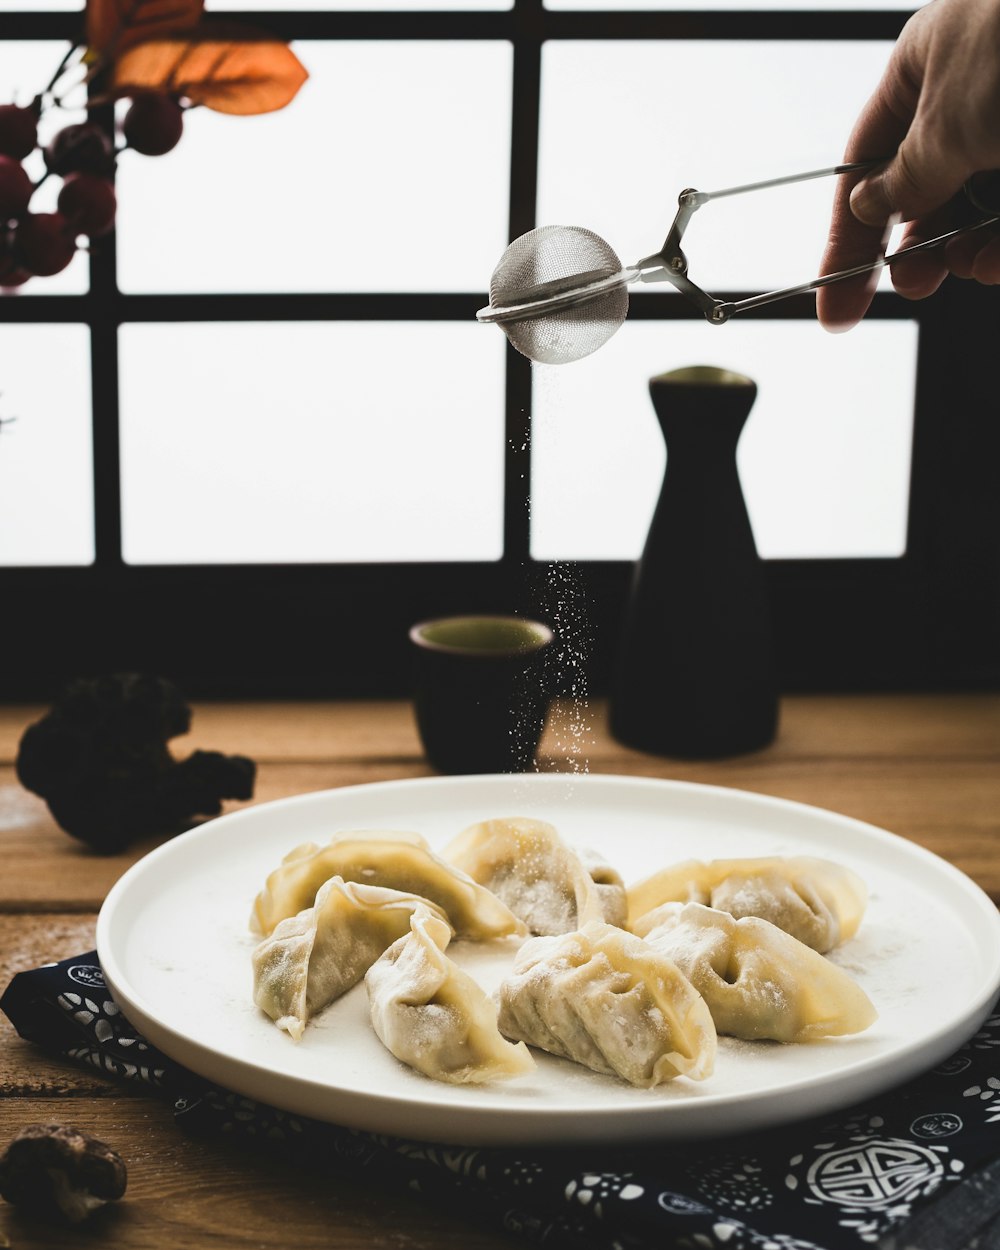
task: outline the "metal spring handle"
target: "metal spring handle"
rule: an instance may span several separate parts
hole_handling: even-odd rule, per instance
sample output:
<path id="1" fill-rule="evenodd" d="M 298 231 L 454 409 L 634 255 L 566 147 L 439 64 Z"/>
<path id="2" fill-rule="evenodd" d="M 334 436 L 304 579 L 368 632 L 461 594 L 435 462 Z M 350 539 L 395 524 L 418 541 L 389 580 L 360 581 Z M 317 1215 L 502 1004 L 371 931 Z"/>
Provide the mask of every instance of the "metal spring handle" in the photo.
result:
<path id="1" fill-rule="evenodd" d="M 818 277 L 808 282 L 729 302 L 717 299 L 692 282 L 688 276 L 688 261 L 680 246 L 683 235 L 694 213 L 711 200 L 845 173 L 867 171 L 885 163 L 885 159 L 856 162 L 709 192 L 689 188 L 681 192 L 678 201 L 678 210 L 662 248 L 657 252 L 635 263 L 634 268 L 643 282 L 667 281 L 698 307 L 712 324 L 724 324 L 734 314 L 884 268 L 904 257 L 939 246 L 958 236 L 1000 221 L 1000 216 L 995 214 L 867 263 Z M 980 210 L 992 213 L 979 199 L 970 181 L 964 189 L 968 199 Z"/>

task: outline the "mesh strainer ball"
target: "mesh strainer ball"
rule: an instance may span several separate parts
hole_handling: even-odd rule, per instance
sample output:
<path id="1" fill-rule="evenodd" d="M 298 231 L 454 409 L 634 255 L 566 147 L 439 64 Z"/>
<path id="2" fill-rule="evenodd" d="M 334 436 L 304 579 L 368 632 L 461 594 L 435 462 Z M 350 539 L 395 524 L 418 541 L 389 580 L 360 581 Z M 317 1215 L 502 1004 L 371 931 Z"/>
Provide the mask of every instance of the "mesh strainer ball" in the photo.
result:
<path id="1" fill-rule="evenodd" d="M 590 355 L 610 339 L 626 318 L 628 307 L 627 279 L 618 256 L 606 241 L 585 228 L 554 225 L 535 229 L 513 241 L 503 254 L 492 275 L 490 285 L 490 308 L 497 311 L 580 290 L 580 297 L 567 306 L 537 313 L 526 311 L 508 318 L 497 317 L 513 347 L 536 363 L 564 364 Z M 591 294 L 581 288 L 622 274 L 622 283 Z"/>

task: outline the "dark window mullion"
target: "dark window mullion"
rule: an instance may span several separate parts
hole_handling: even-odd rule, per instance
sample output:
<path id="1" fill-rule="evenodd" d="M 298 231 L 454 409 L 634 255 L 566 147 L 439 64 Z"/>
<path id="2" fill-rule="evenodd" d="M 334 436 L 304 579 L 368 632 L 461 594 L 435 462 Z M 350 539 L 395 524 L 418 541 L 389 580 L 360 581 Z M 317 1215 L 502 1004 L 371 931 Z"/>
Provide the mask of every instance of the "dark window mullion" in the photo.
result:
<path id="1" fill-rule="evenodd" d="M 541 58 L 542 0 L 515 0 L 515 20 L 509 220 L 509 237 L 512 241 L 535 226 L 537 187 Z M 526 563 L 530 556 L 530 506 L 532 375 L 530 362 L 508 345 L 506 373 L 506 413 L 504 555 L 507 562 Z"/>
<path id="2" fill-rule="evenodd" d="M 545 17 L 546 38 L 593 40 L 815 40 L 894 40 L 911 14 L 905 11 L 879 11 L 876 2 L 870 11 L 804 10 L 685 10 L 616 12 L 611 10 L 575 12 L 566 10 L 548 12 Z M 725 98 L 725 84 L 712 82 L 704 85 L 713 98 Z M 739 99 L 732 99 L 732 107 L 739 107 Z M 664 72 L 669 74 L 669 66 L 665 63 Z"/>
<path id="3" fill-rule="evenodd" d="M 336 292 L 260 292 L 240 293 L 208 292 L 204 293 L 169 293 L 115 294 L 120 320 L 129 322 L 252 321 L 469 321 L 483 304 L 483 293 L 424 294 L 411 292 L 340 293 Z"/>
<path id="4" fill-rule="evenodd" d="M 95 240 L 90 253 L 90 293 L 87 300 L 91 345 L 95 558 L 98 567 L 105 570 L 122 566 L 122 529 L 121 510 L 122 490 L 120 458 L 118 329 L 120 297 L 117 285 L 116 239 L 113 233 Z M 112 133 L 114 125 L 113 107 L 109 106 L 90 114 Z"/>
<path id="5" fill-rule="evenodd" d="M 534 37 L 566 39 L 770 39 L 841 40 L 894 39 L 911 14 L 904 10 L 881 10 L 875 0 L 870 10 L 828 10 L 804 8 L 797 10 L 689 10 L 631 11 L 610 1 L 603 11 L 546 10 L 541 0 L 514 0 L 513 11 L 462 12 L 332 11 L 281 9 L 235 11 L 214 16 L 265 28 L 285 39 L 508 39 L 511 29 Z"/>
<path id="6" fill-rule="evenodd" d="M 81 11 L 71 12 L 0 12 L 0 40 L 27 41 L 53 39 L 64 39 L 73 43 L 80 38 L 83 25 L 83 15 Z"/>
<path id="7" fill-rule="evenodd" d="M 118 357 L 117 324 L 103 318 L 91 324 L 91 354 L 93 421 L 95 557 L 99 567 L 107 568 L 121 565 L 121 496 L 118 395 Z"/>

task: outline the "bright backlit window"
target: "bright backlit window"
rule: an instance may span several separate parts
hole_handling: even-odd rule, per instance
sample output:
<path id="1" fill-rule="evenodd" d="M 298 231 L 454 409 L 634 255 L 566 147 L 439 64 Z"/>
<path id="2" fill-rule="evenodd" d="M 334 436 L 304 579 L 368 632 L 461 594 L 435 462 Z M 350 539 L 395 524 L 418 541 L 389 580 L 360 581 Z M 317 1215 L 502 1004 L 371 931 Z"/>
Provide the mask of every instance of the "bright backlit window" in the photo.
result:
<path id="1" fill-rule="evenodd" d="M 477 290 L 506 243 L 510 154 L 511 48 L 507 42 L 324 41 L 297 45 L 298 55 L 309 67 L 310 79 L 287 109 L 248 119 L 199 110 L 190 116 L 183 142 L 161 160 L 123 159 L 120 164 L 119 282 L 125 292 L 431 292 Z"/>
<path id="2" fill-rule="evenodd" d="M 244 12 L 292 44 L 311 77 L 289 108 L 248 119 L 192 108 L 179 146 L 165 157 L 119 156 L 117 231 L 57 275 L 0 295 L 0 590 L 20 607 L 13 640 L 28 693 L 61 666 L 70 675 L 107 660 L 188 674 L 194 689 L 398 693 L 407 674 L 406 627 L 419 616 L 452 611 L 545 611 L 537 586 L 573 583 L 588 600 L 598 666 L 605 664 L 663 477 L 666 453 L 647 393 L 649 376 L 688 364 L 716 364 L 751 375 L 759 393 L 737 453 L 741 482 L 782 630 L 782 671 L 813 685 L 850 675 L 949 673 L 944 606 L 974 601 L 981 542 L 996 506 L 975 473 L 990 457 L 975 446 L 985 317 L 977 284 L 947 284 L 936 299 L 908 305 L 882 277 L 869 319 L 847 336 L 824 335 L 807 295 L 711 326 L 668 287 L 634 289 L 628 321 L 601 351 L 570 366 L 534 367 L 474 317 L 507 242 L 537 225 L 560 223 L 596 230 L 627 265 L 660 247 L 685 186 L 713 190 L 835 164 L 916 0 L 629 0 L 300 0 L 206 0 L 208 16 Z M 729 300 L 812 279 L 820 266 L 834 185 L 830 180 L 710 202 L 684 236 L 692 279 Z M 83 24 L 80 0 L 25 0 L 0 12 L 0 95 L 24 104 L 43 86 Z M 55 662 L 38 640 L 77 594 L 92 602 Z M 52 211 L 60 183 L 46 178 L 36 208 Z"/>
<path id="3" fill-rule="evenodd" d="M 681 51 L 671 41 L 566 41 L 547 44 L 543 50 L 538 212 L 540 222 L 566 222 L 586 226 L 608 240 L 626 265 L 652 252 L 662 244 L 677 207 L 677 196 L 687 186 L 709 191 L 832 166 L 840 160 L 846 136 L 887 61 L 891 46 L 881 41 L 759 41 L 750 57 L 743 42 L 688 40 Z M 763 291 L 807 281 L 817 276 L 832 204 L 834 179 L 819 180 L 712 201 L 693 216 L 683 241 L 692 279 L 705 289 Z"/>
<path id="4" fill-rule="evenodd" d="M 140 564 L 498 560 L 503 552 L 503 348 L 476 325 L 447 323 L 309 322 L 127 325 L 121 330 L 123 510 L 125 560 Z M 183 361 L 183 369 L 164 369 L 166 361 Z"/>
<path id="5" fill-rule="evenodd" d="M 90 388 L 90 349 L 88 328 L 77 325 L 5 325 L 0 328 L 0 485 L 0 566 L 90 565 L 94 558 L 94 512 Z"/>

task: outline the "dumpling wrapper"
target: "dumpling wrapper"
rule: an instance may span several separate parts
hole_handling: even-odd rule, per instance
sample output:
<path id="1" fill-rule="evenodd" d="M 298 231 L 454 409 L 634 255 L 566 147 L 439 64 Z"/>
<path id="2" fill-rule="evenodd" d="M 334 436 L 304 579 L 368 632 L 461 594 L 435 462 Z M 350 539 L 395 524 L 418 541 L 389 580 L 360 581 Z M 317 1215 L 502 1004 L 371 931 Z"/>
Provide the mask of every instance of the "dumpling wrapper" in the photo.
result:
<path id="1" fill-rule="evenodd" d="M 418 896 L 381 887 L 349 882 L 335 876 L 321 886 L 312 906 L 278 922 L 272 933 L 258 944 L 252 955 L 254 1003 L 298 1042 L 309 1019 L 354 986 L 388 947 L 408 931 L 414 913 L 432 915 L 448 928 L 439 909 Z"/>
<path id="2" fill-rule="evenodd" d="M 466 829 L 442 852 L 446 859 L 502 900 L 534 935 L 556 935 L 575 930 L 592 919 L 602 919 L 612 924 L 624 924 L 627 906 L 624 885 L 619 875 L 593 852 L 576 853 L 547 821 L 513 816 L 479 822 Z"/>
<path id="3" fill-rule="evenodd" d="M 312 905 L 319 887 L 331 877 L 392 889 L 426 898 L 444 911 L 457 935 L 478 941 L 524 933 L 524 926 L 499 899 L 454 866 L 435 854 L 420 834 L 392 831 L 360 831 L 337 834 L 324 848 L 309 842 L 294 849 L 268 877 L 264 888 L 256 898 L 250 924 L 252 931 L 267 935 L 282 920 Z"/>
<path id="4" fill-rule="evenodd" d="M 863 1032 L 877 1019 L 877 1013 L 866 993 L 840 968 L 809 947 L 766 920 L 755 917 L 734 918 L 731 914 L 695 903 L 668 903 L 644 916 L 639 926 L 647 942 L 674 962 L 705 999 L 719 1033 L 746 1039 L 771 1039 L 781 1042 L 799 1042 Z"/>
<path id="5" fill-rule="evenodd" d="M 855 935 L 867 905 L 867 886 L 855 873 L 843 866 L 818 857 L 720 859 L 708 862 L 691 860 L 663 869 L 628 889 L 628 927 L 637 933 L 641 916 L 667 902 L 696 902 L 727 912 L 738 919 L 751 916 L 765 919 L 822 954 Z"/>
<path id="6" fill-rule="evenodd" d="M 399 1060 L 430 1078 L 454 1084 L 478 1084 L 520 1076 L 535 1069 L 535 1063 L 524 1043 L 513 1044 L 498 1031 L 495 1006 L 479 985 L 444 953 L 452 936 L 448 925 L 430 913 L 417 911 L 410 919 L 410 932 L 392 945 L 369 969 L 365 981 L 370 1003 L 372 1026 L 384 1046 Z"/>
<path id="7" fill-rule="evenodd" d="M 670 960 L 634 935 L 599 921 L 592 921 L 576 932 L 559 936 L 534 938 L 525 943 L 498 992 L 500 1032 L 599 1072 L 616 1076 L 636 1086 L 648 1088 L 683 1075 L 699 1081 L 712 1073 L 716 1051 L 716 1029 L 703 998 Z"/>
<path id="8" fill-rule="evenodd" d="M 599 853 L 590 848 L 580 848 L 578 852 L 580 860 L 593 882 L 599 903 L 601 918 L 608 924 L 622 928 L 626 925 L 628 910 L 627 894 L 622 877 Z"/>

